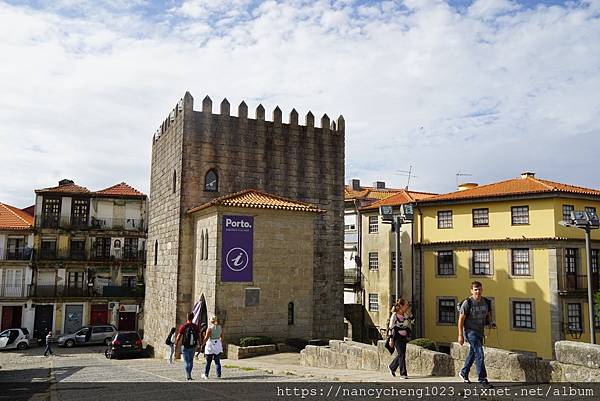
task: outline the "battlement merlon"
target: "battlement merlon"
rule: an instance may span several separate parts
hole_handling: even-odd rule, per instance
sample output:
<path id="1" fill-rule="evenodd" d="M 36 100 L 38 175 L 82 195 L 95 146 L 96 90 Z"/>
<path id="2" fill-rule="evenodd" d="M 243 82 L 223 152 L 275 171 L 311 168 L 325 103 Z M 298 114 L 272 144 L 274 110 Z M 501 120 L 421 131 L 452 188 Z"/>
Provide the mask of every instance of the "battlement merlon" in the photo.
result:
<path id="1" fill-rule="evenodd" d="M 220 104 L 220 114 L 212 114 L 212 99 L 207 94 L 202 102 L 202 110 L 196 112 L 207 115 L 218 115 L 222 118 L 237 118 L 244 121 L 248 120 L 251 121 L 271 123 L 276 126 L 282 126 L 282 111 L 279 106 L 276 106 L 272 114 L 272 121 L 265 121 L 265 110 L 261 103 L 257 106 L 254 119 L 248 118 L 248 105 L 243 101 L 239 104 L 237 117 L 230 115 L 230 102 L 225 98 Z M 185 112 L 193 112 L 194 99 L 190 93 L 186 92 L 184 96 L 171 111 L 167 117 L 153 135 L 153 142 L 157 141 L 162 135 L 166 133 L 171 124 Z M 326 113 L 321 118 L 320 127 L 324 132 L 345 133 L 345 120 L 341 114 L 336 120 L 331 121 Z M 293 108 L 289 116 L 289 126 L 298 127 L 298 112 Z M 310 110 L 305 117 L 305 126 L 315 128 L 315 118 Z"/>

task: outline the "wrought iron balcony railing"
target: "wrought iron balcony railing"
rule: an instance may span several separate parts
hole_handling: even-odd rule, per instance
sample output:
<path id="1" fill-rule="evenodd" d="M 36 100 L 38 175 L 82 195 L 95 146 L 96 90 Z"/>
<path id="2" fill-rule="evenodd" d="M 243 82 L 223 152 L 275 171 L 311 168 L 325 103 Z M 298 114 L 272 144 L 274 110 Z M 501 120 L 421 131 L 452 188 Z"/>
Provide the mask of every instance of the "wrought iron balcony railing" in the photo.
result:
<path id="1" fill-rule="evenodd" d="M 564 292 L 572 292 L 587 291 L 588 285 L 587 275 L 568 274 L 564 274 L 559 276 L 559 291 Z M 595 293 L 600 287 L 600 276 L 596 273 L 592 273 L 592 289 Z"/>
<path id="2" fill-rule="evenodd" d="M 29 296 L 29 290 L 30 290 L 29 286 L 22 284 L 0 284 L 0 297 L 9 298 L 25 298 Z"/>
<path id="3" fill-rule="evenodd" d="M 4 260 L 30 260 L 32 255 L 33 249 L 29 247 L 21 247 L 17 248 L 11 249 L 9 247 L 4 254 Z"/>

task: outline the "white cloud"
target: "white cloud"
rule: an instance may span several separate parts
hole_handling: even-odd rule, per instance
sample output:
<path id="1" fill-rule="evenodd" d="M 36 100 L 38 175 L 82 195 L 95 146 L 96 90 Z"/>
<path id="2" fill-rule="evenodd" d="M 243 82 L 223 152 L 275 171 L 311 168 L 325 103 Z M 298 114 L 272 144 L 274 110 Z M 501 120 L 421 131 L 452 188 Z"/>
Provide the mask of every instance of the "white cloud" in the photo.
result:
<path id="1" fill-rule="evenodd" d="M 347 178 L 361 178 L 365 183 L 380 179 L 402 187 L 405 179 L 395 173 L 412 165 L 417 178 L 412 181 L 413 188 L 441 192 L 454 189 L 456 171 L 472 173 L 474 181 L 485 182 L 516 176 L 522 170 L 535 170 L 541 177 L 600 188 L 595 170 L 593 145 L 580 150 L 589 160 L 577 161 L 565 154 L 573 142 L 596 143 L 600 132 L 597 120 L 600 88 L 600 28 L 597 2 L 589 6 L 518 7 L 514 1 L 477 1 L 463 14 L 440 1 L 373 2 L 292 0 L 257 4 L 245 0 L 188 1 L 162 9 L 150 18 L 141 16 L 146 3 L 106 2 L 65 2 L 40 9 L 0 4 L 0 181 L 0 201 L 25 206 L 33 201 L 33 189 L 52 185 L 65 176 L 96 190 L 124 180 L 148 192 L 151 136 L 186 89 L 194 95 L 198 105 L 206 94 L 212 97 L 215 112 L 223 96 L 231 102 L 233 115 L 240 101 L 246 100 L 252 117 L 259 102 L 265 106 L 267 117 L 278 104 L 286 117 L 294 106 L 303 118 L 310 108 L 318 121 L 324 112 L 333 118 L 342 113 L 346 120 Z"/>

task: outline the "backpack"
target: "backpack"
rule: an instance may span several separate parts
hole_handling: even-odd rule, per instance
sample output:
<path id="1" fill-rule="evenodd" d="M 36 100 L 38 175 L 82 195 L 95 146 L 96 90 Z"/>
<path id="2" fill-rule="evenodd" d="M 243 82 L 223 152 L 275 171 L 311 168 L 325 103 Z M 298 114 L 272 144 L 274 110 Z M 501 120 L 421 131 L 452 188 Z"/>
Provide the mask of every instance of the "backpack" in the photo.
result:
<path id="1" fill-rule="evenodd" d="M 188 324 L 190 325 L 186 325 L 183 335 L 183 346 L 186 347 L 196 347 L 198 343 L 198 340 L 196 331 L 193 324 Z"/>
<path id="2" fill-rule="evenodd" d="M 172 343 L 171 339 L 172 335 L 172 333 L 169 333 L 165 341 L 166 346 L 167 345 L 171 345 Z"/>
<path id="3" fill-rule="evenodd" d="M 468 306 L 467 310 L 465 314 L 465 318 L 468 318 L 473 301 L 472 297 L 468 297 L 464 299 L 464 300 L 457 304 L 457 310 L 460 315 L 461 308 L 464 303 L 467 302 Z M 488 309 L 488 313 L 486 316 L 485 321 L 485 325 L 491 325 L 492 323 L 491 317 L 492 311 L 492 303 L 491 299 L 484 297 L 481 298 L 486 302 Z"/>

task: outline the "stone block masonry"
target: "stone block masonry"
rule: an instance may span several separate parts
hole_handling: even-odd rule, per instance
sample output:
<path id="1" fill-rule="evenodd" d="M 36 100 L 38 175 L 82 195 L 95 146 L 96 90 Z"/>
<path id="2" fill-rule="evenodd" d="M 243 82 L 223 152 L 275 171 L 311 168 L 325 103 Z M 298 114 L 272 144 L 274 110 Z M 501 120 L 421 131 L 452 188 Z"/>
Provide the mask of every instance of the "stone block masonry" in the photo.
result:
<path id="1" fill-rule="evenodd" d="M 145 306 L 147 339 L 158 350 L 164 348 L 164 338 L 172 325 L 182 322 L 186 314 L 197 300 L 192 299 L 194 245 L 192 240 L 194 227 L 190 218 L 186 216 L 187 210 L 218 197 L 250 188 L 293 199 L 314 204 L 327 212 L 318 216 L 314 229 L 313 266 L 313 337 L 326 339 L 343 338 L 343 207 L 345 122 L 341 116 L 333 123 L 326 114 L 320 118 L 320 127 L 315 127 L 314 116 L 309 112 L 306 116 L 304 125 L 298 125 L 298 112 L 291 110 L 289 123 L 283 123 L 281 110 L 277 107 L 273 112 L 273 121 L 265 121 L 265 110 L 260 104 L 256 109 L 255 119 L 248 118 L 248 106 L 243 102 L 238 106 L 238 117 L 230 116 L 230 104 L 224 99 L 220 106 L 220 114 L 212 114 L 212 101 L 207 96 L 202 102 L 202 111 L 194 111 L 194 98 L 187 92 L 157 131 L 153 139 Z M 211 168 L 218 173 L 218 192 L 204 191 L 204 177 Z"/>

